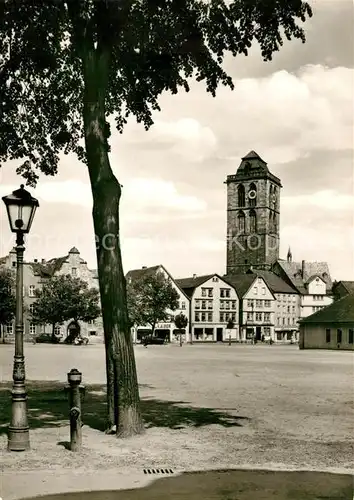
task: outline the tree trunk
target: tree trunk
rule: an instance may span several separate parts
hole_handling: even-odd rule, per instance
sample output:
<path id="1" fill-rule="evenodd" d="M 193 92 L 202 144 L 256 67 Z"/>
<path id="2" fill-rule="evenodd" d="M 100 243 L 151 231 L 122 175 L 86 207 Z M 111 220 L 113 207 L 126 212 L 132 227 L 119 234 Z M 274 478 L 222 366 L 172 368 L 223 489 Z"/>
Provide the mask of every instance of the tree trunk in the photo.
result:
<path id="1" fill-rule="evenodd" d="M 122 264 L 120 244 L 119 207 L 121 188 L 111 169 L 108 155 L 105 114 L 105 92 L 109 67 L 109 54 L 92 49 L 85 53 L 84 64 L 85 93 L 84 100 L 84 130 L 88 167 L 93 197 L 93 218 L 95 233 L 98 270 L 104 332 L 107 380 L 108 433 L 116 432 L 119 437 L 128 436 L 143 432 L 136 367 L 127 309 L 126 284 Z"/>
<path id="2" fill-rule="evenodd" d="M 55 341 L 55 329 L 56 323 L 52 323 L 52 331 L 51 338 L 53 344 Z"/>

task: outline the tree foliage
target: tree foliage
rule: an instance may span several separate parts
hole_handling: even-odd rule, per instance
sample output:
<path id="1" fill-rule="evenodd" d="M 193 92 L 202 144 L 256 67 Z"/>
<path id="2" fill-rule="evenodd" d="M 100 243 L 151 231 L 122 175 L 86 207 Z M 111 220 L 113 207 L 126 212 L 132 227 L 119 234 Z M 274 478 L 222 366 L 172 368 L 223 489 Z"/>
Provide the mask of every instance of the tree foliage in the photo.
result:
<path id="1" fill-rule="evenodd" d="M 100 315 L 99 298 L 98 290 L 88 287 L 87 283 L 78 278 L 74 278 L 69 275 L 58 275 L 48 280 L 41 289 L 35 289 L 35 295 L 37 299 L 34 303 L 32 318 L 33 323 L 43 325 L 48 324 L 52 325 L 52 334 L 54 337 L 54 330 L 56 326 L 71 319 L 75 321 L 87 321 L 96 319 Z"/>
<path id="2" fill-rule="evenodd" d="M 44 0 L 38 1 L 4 0 L 0 8 L 0 93 L 2 108 L 0 131 L 0 161 L 23 158 L 27 161 L 17 170 L 33 185 L 38 177 L 37 169 L 51 176 L 57 173 L 60 151 L 76 153 L 83 161 L 87 156 L 80 140 L 84 138 L 83 111 L 87 73 L 86 58 L 95 58 L 97 65 L 107 63 L 107 68 L 98 75 L 105 103 L 104 116 L 115 115 L 117 130 L 122 131 L 129 115 L 133 115 L 148 128 L 153 124 L 153 110 L 159 110 L 158 97 L 164 90 L 176 94 L 180 87 L 188 91 L 190 78 L 205 82 L 207 91 L 214 96 L 219 83 L 233 88 L 232 79 L 223 71 L 222 62 L 226 53 L 247 55 L 252 43 L 258 42 L 264 60 L 268 62 L 283 43 L 282 38 L 305 40 L 304 30 L 297 21 L 304 22 L 312 13 L 308 3 L 300 0 L 237 0 L 226 2 L 222 0 L 156 0 L 84 1 Z M 103 129 L 106 140 L 110 135 L 110 128 L 104 117 Z"/>
<path id="3" fill-rule="evenodd" d="M 145 274 L 143 277 L 131 280 L 128 284 L 127 288 L 128 306 L 128 313 L 132 324 L 139 326 L 151 325 L 153 333 L 157 323 L 170 320 L 171 312 L 177 309 L 179 305 L 179 296 L 170 279 L 166 277 L 161 271 L 153 274 Z"/>
<path id="4" fill-rule="evenodd" d="M 231 319 L 233 318 L 229 318 L 226 328 L 227 329 L 231 330 L 232 329 L 233 329 L 235 325 L 233 320 Z"/>
<path id="5" fill-rule="evenodd" d="M 182 312 L 175 316 L 174 320 L 175 326 L 176 324 L 177 329 L 184 329 L 187 327 L 188 323 L 188 319 Z"/>
<path id="6" fill-rule="evenodd" d="M 4 269 L 0 269 L 0 325 L 6 324 L 13 320 L 15 314 L 16 308 L 16 299 L 14 293 L 14 286 L 15 288 L 14 277 L 10 270 Z"/>
<path id="7" fill-rule="evenodd" d="M 264 61 L 271 60 L 272 54 L 281 47 L 283 38 L 305 40 L 304 30 L 299 24 L 312 14 L 309 4 L 301 0 L 82 0 L 1 0 L 0 8 L 0 163 L 9 160 L 22 160 L 16 171 L 25 178 L 28 185 L 35 186 L 40 172 L 54 176 L 58 171 L 59 153 L 75 153 L 79 159 L 87 164 L 93 199 L 93 218 L 97 248 L 97 259 L 104 328 L 106 357 L 108 429 L 116 429 L 117 435 L 126 436 L 143 431 L 137 377 L 128 314 L 120 242 L 119 206 L 122 188 L 112 171 L 109 158 L 109 139 L 111 132 L 108 117 L 114 117 L 117 129 L 122 132 L 129 116 L 133 116 L 148 129 L 153 123 L 153 112 L 160 110 L 158 98 L 165 90 L 174 94 L 181 88 L 188 92 L 191 78 L 205 83 L 206 89 L 213 97 L 219 84 L 233 88 L 232 80 L 223 69 L 222 63 L 226 53 L 246 55 L 253 42 L 259 43 Z M 115 235 L 115 245 L 109 251 L 104 244 L 106 234 Z"/>

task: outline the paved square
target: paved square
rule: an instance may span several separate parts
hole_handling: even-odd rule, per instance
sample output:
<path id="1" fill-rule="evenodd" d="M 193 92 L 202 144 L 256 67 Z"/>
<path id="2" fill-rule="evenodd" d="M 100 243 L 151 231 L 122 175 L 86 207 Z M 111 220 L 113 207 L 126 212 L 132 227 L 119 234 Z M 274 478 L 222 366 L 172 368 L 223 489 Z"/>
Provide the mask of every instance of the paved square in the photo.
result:
<path id="1" fill-rule="evenodd" d="M 177 470 L 188 470 L 239 467 L 256 467 L 282 469 L 330 470 L 347 473 L 353 471 L 353 352 L 300 351 L 297 346 L 196 345 L 135 347 L 143 411 L 147 429 L 144 435 L 120 441 L 99 431 L 100 425 L 104 425 L 104 346 L 90 345 L 83 347 L 65 346 L 25 345 L 27 381 L 46 381 L 45 390 L 37 402 L 35 393 L 30 394 L 29 405 L 32 451 L 21 455 L 22 470 L 34 470 L 40 468 L 63 469 L 72 467 L 71 455 L 58 443 L 68 440 L 66 404 L 60 389 L 66 384 L 66 374 L 73 367 L 83 372 L 83 381 L 89 388 L 87 399 L 83 406 L 84 415 L 83 452 L 75 456 L 77 469 L 135 469 L 168 467 Z M 1 374 L 2 382 L 11 381 L 13 346 L 1 345 L 0 350 Z M 5 471 L 15 470 L 18 465 L 17 455 L 2 453 L 1 460 Z M 2 450 L 6 449 L 6 437 L 2 433 L 0 440 Z M 0 426 L 5 430 L 6 416 Z"/>

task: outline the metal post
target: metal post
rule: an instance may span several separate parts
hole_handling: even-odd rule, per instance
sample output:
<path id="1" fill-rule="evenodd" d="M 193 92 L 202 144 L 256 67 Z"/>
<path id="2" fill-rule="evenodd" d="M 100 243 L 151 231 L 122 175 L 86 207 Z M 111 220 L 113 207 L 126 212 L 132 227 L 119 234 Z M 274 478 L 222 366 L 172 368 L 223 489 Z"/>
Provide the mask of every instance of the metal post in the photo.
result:
<path id="1" fill-rule="evenodd" d="M 18 231 L 16 242 L 17 265 L 16 282 L 16 312 L 15 335 L 15 350 L 13 372 L 12 407 L 11 422 L 8 431 L 8 451 L 25 451 L 30 449 L 29 428 L 27 414 L 27 396 L 25 386 L 25 366 L 24 357 L 23 328 L 23 270 L 24 240 L 22 231 Z"/>
<path id="2" fill-rule="evenodd" d="M 229 334 L 229 346 L 231 346 L 231 334 Z"/>
<path id="3" fill-rule="evenodd" d="M 82 442 L 82 433 L 81 410 L 81 398 L 80 389 L 84 390 L 84 387 L 80 387 L 81 382 L 82 378 L 82 374 L 76 369 L 72 369 L 68 374 L 68 381 L 70 385 L 69 390 L 69 403 L 70 409 L 69 413 L 70 423 L 70 448 L 72 452 L 80 451 Z"/>

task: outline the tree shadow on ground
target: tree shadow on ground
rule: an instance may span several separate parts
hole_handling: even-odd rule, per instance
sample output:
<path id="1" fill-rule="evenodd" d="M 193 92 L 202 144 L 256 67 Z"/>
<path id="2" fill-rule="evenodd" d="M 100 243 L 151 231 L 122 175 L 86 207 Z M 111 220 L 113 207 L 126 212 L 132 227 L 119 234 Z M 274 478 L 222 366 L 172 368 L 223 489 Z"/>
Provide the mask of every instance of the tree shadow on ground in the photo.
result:
<path id="1" fill-rule="evenodd" d="M 242 426 L 241 422 L 250 420 L 246 417 L 236 416 L 224 411 L 217 411 L 211 408 L 194 407 L 183 401 L 167 401 L 150 398 L 142 398 L 141 405 L 145 428 L 158 427 L 164 427 L 172 429 L 179 429 L 192 426 L 197 427 L 214 424 L 221 425 L 225 427 L 237 427 Z M 68 396 L 64 389 L 65 384 L 57 382 L 28 381 L 26 385 L 28 396 L 28 415 L 29 425 L 31 429 L 43 427 L 53 427 L 68 425 L 68 415 L 69 409 Z M 101 384 L 87 386 L 82 401 L 83 424 L 103 432 L 106 427 L 106 386 Z M 9 423 L 11 410 L 11 383 L 0 383 L 0 406 L 2 410 L 0 414 L 0 434 L 6 432 Z"/>

